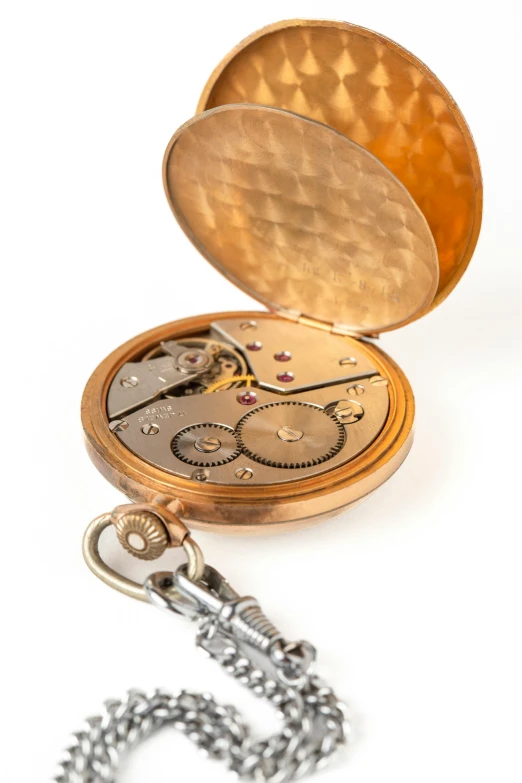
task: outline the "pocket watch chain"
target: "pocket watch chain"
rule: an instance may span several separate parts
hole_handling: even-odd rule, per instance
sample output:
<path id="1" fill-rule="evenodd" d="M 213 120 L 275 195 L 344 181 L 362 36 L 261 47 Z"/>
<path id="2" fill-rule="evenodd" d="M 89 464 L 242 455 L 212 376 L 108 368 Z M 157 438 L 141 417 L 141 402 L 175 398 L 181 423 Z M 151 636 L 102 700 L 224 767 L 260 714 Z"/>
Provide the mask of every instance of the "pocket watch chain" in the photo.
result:
<path id="1" fill-rule="evenodd" d="M 346 709 L 331 689 L 312 673 L 316 649 L 306 641 L 287 642 L 266 616 L 255 598 L 241 597 L 215 569 L 204 563 L 201 551 L 175 513 L 176 504 L 161 503 L 120 506 L 113 513 L 100 516 L 89 525 L 84 538 L 84 556 L 91 570 L 108 584 L 126 594 L 193 621 L 197 624 L 196 644 L 221 665 L 227 673 L 277 708 L 283 723 L 279 731 L 267 739 L 254 738 L 242 715 L 232 706 L 218 704 L 210 694 L 184 691 L 175 694 L 162 690 L 146 693 L 130 690 L 124 699 L 107 701 L 101 714 L 88 720 L 64 755 L 55 783 L 115 783 L 120 760 L 138 743 L 164 726 L 171 726 L 184 734 L 211 759 L 220 759 L 241 778 L 276 783 L 297 779 L 324 766 L 346 741 L 349 727 L 346 718 Z M 173 572 L 154 572 L 142 586 L 116 573 L 103 562 L 98 549 L 100 535 L 111 523 L 116 527 L 119 539 L 130 552 L 143 559 L 159 557 L 167 546 L 184 546 L 188 561 Z"/>

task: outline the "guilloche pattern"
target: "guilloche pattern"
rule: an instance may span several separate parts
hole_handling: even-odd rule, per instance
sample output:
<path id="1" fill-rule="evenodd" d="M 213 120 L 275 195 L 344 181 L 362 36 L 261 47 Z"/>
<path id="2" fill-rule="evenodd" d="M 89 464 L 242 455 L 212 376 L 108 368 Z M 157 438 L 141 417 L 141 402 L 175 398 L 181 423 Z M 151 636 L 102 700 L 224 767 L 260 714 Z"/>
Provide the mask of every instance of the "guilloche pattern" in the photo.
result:
<path id="1" fill-rule="evenodd" d="M 426 220 L 403 185 L 370 153 L 330 127 L 277 109 L 246 105 L 222 107 L 193 119 L 178 132 L 166 153 L 164 172 L 167 194 L 176 217 L 197 247 L 228 277 L 269 307 L 306 315 L 364 332 L 381 331 L 404 322 L 420 309 L 429 306 L 437 288 L 438 270 L 436 249 Z"/>
<path id="2" fill-rule="evenodd" d="M 480 227 L 482 198 L 480 169 L 474 144 L 462 114 L 439 80 L 415 57 L 391 41 L 370 31 L 341 22 L 297 21 L 277 24 L 257 33 L 238 46 L 211 77 L 198 108 L 202 110 L 225 104 L 246 102 L 283 108 L 328 124 L 373 153 L 393 172 L 409 191 L 427 219 L 437 246 L 441 270 L 436 305 L 450 292 L 464 271 L 475 247 Z"/>

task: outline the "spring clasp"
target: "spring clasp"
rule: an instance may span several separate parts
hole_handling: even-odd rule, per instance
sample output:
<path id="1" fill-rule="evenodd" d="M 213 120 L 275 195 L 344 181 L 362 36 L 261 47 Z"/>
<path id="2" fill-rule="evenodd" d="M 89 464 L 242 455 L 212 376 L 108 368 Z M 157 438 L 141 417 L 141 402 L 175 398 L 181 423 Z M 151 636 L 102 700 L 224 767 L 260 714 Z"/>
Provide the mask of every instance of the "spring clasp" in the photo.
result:
<path id="1" fill-rule="evenodd" d="M 206 564 L 202 578 L 196 581 L 189 579 L 186 565 L 181 567 L 175 572 L 158 572 L 149 577 L 144 584 L 144 590 L 151 602 L 160 608 L 183 615 L 200 624 L 197 644 L 212 655 L 218 654 L 232 644 L 237 648 L 245 647 L 245 652 L 262 658 L 259 664 L 266 668 L 267 662 L 278 678 L 285 684 L 300 687 L 305 681 L 316 655 L 314 646 L 305 641 L 287 642 L 263 612 L 257 600 L 251 596 L 241 597 L 220 573 Z"/>

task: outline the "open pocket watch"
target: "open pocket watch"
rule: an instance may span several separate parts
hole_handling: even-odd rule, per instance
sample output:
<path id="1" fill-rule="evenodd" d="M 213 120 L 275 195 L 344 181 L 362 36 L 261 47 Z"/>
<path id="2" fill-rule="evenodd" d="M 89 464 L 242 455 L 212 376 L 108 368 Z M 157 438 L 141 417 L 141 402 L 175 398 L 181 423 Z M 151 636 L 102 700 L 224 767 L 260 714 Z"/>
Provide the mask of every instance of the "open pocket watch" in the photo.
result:
<path id="1" fill-rule="evenodd" d="M 460 279 L 472 255 L 480 229 L 482 194 L 479 164 L 472 138 L 458 107 L 435 76 L 411 54 L 384 37 L 353 25 L 326 21 L 290 21 L 268 27 L 242 42 L 215 70 L 203 92 L 196 115 L 176 131 L 167 148 L 162 169 L 166 194 L 175 217 L 196 248 L 227 278 L 266 307 L 265 311 L 206 314 L 161 326 L 130 340 L 101 363 L 88 382 L 81 409 L 89 455 L 102 474 L 133 501 L 94 521 L 85 535 L 85 558 L 98 576 L 123 591 L 200 621 L 199 643 L 231 670 L 240 656 L 261 666 L 264 696 L 271 687 L 299 713 L 301 741 L 280 742 L 278 754 L 227 739 L 224 755 L 238 774 L 262 780 L 286 780 L 312 770 L 344 740 L 339 702 L 320 687 L 309 672 L 314 650 L 305 642 L 288 644 L 266 619 L 253 599 L 241 599 L 203 559 L 186 526 L 233 533 L 299 528 L 342 512 L 371 494 L 398 469 L 411 447 L 415 403 L 408 380 L 394 361 L 375 344 L 375 337 L 419 318 L 441 303 Z M 173 574 L 153 574 L 144 587 L 116 574 L 99 558 L 98 541 L 102 529 L 113 523 L 123 547 L 138 557 L 154 560 L 169 546 L 184 546 L 190 562 Z M 126 719 L 148 713 L 144 695 L 119 707 Z M 180 704 L 172 702 L 172 722 L 179 721 Z M 318 732 L 318 714 L 330 716 Z"/>

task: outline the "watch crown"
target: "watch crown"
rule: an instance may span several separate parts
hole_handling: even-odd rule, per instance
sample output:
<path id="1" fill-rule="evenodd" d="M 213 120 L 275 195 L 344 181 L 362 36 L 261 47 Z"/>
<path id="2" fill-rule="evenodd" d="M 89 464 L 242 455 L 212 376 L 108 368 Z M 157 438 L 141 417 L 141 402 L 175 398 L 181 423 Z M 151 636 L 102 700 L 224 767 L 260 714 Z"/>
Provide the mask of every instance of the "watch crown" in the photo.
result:
<path id="1" fill-rule="evenodd" d="M 165 526 L 160 518 L 151 512 L 147 511 L 130 511 L 118 517 L 114 522 L 118 539 L 125 550 L 137 558 L 144 560 L 153 560 L 158 558 L 166 551 L 169 541 Z"/>

